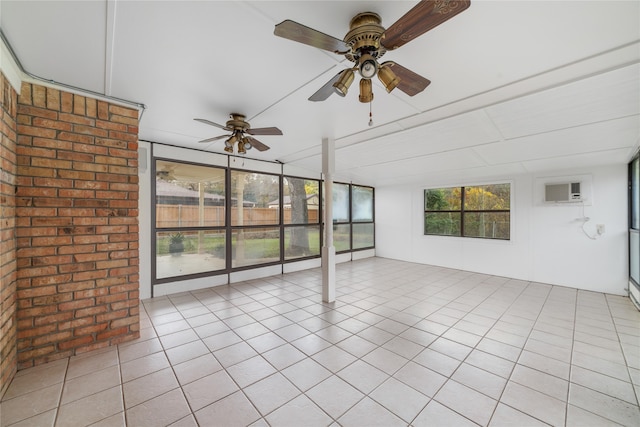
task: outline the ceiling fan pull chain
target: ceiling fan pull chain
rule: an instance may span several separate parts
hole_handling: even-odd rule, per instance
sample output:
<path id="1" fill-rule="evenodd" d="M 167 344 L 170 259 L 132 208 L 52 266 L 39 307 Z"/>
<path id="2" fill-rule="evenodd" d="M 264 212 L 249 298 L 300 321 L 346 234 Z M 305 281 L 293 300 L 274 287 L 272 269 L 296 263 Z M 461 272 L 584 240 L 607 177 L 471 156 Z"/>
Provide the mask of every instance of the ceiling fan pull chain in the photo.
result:
<path id="1" fill-rule="evenodd" d="M 369 126 L 373 126 L 372 113 L 372 101 L 369 102 L 370 106 L 370 111 L 369 116 L 370 118 L 368 124 Z"/>

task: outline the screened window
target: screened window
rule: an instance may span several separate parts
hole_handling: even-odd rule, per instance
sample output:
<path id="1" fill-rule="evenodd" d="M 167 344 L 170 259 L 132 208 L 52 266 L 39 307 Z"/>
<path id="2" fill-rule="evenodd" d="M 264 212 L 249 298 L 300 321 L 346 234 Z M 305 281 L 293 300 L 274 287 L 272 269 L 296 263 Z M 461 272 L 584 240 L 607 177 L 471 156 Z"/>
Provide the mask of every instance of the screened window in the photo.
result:
<path id="1" fill-rule="evenodd" d="M 510 184 L 493 184 L 488 185 L 427 189 L 424 194 L 425 214 L 424 235 L 442 235 L 468 237 L 510 240 Z"/>
<path id="2" fill-rule="evenodd" d="M 323 237 L 323 180 L 288 176 L 275 172 L 275 168 L 265 167 L 262 172 L 235 169 L 219 163 L 213 166 L 188 161 L 154 157 L 153 164 L 155 174 L 152 243 L 155 256 L 152 279 L 154 285 L 227 273 L 236 270 L 320 257 Z M 341 183 L 333 183 L 333 210 L 332 215 L 333 243 L 337 252 L 374 248 L 374 188 Z"/>
<path id="3" fill-rule="evenodd" d="M 374 188 L 340 183 L 333 183 L 333 216 L 333 242 L 336 252 L 344 252 L 352 250 L 374 248 Z"/>
<path id="4" fill-rule="evenodd" d="M 231 221 L 231 245 L 232 249 L 231 260 L 232 268 L 275 262 L 280 261 L 280 206 L 278 202 L 280 191 L 280 176 L 276 175 L 243 171 L 231 170 L 231 207 L 230 211 Z M 270 224 L 274 227 L 263 227 Z M 276 203 L 275 208 L 273 203 L 274 199 Z"/>
<path id="5" fill-rule="evenodd" d="M 156 230 L 155 236 L 156 278 L 160 279 L 178 276 L 196 274 L 225 269 L 225 215 L 226 210 L 225 201 L 226 174 L 225 169 L 163 160 L 156 160 L 155 202 Z"/>
<path id="6" fill-rule="evenodd" d="M 283 221 L 285 225 L 284 232 L 284 256 L 287 260 L 320 255 L 320 181 L 291 177 L 283 177 Z"/>
<path id="7" fill-rule="evenodd" d="M 373 188 L 354 185 L 351 188 L 352 235 L 352 249 L 359 249 L 374 247 L 374 201 Z"/>

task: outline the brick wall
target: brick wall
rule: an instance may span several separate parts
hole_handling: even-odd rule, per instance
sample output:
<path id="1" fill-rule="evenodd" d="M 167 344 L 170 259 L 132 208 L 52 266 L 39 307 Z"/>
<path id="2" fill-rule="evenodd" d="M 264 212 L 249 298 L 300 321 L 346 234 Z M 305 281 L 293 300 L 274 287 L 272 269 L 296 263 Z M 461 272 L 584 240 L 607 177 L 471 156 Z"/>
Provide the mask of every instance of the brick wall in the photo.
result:
<path id="1" fill-rule="evenodd" d="M 15 194 L 15 186 L 17 170 L 16 159 L 16 119 L 17 94 L 4 75 L 0 73 L 0 397 L 4 394 L 17 368 L 16 291 L 16 281 Z"/>
<path id="2" fill-rule="evenodd" d="M 138 111 L 86 97 L 24 82 L 17 103 L 17 191 L 16 195 L 18 367 L 23 368 L 136 338 L 139 334 L 138 184 L 137 151 Z"/>

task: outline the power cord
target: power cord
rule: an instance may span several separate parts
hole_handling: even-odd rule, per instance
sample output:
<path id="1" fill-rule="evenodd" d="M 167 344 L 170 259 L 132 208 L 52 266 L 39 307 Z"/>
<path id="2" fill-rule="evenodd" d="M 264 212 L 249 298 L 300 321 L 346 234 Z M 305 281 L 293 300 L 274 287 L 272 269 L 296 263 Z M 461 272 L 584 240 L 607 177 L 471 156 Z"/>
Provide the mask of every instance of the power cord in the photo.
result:
<path id="1" fill-rule="evenodd" d="M 597 230 L 595 235 L 594 236 L 590 235 L 586 229 L 585 228 L 586 223 L 590 221 L 590 217 L 585 216 L 585 207 L 584 202 L 583 200 L 581 204 L 582 208 L 582 217 L 577 219 L 582 221 L 582 223 L 581 228 L 586 237 L 587 237 L 591 240 L 597 240 L 598 236 L 602 235 L 598 231 Z"/>

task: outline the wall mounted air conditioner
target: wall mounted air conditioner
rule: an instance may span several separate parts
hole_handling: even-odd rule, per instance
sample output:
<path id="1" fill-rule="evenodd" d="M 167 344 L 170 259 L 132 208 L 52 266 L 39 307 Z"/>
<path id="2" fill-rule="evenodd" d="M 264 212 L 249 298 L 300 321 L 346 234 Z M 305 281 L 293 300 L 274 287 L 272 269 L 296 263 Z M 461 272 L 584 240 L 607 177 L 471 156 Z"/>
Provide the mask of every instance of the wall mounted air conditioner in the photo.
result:
<path id="1" fill-rule="evenodd" d="M 570 182 L 572 183 L 549 184 L 545 184 L 545 202 L 576 202 L 582 200 L 581 189 L 581 182 Z"/>

